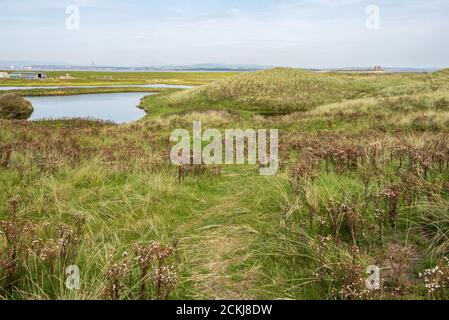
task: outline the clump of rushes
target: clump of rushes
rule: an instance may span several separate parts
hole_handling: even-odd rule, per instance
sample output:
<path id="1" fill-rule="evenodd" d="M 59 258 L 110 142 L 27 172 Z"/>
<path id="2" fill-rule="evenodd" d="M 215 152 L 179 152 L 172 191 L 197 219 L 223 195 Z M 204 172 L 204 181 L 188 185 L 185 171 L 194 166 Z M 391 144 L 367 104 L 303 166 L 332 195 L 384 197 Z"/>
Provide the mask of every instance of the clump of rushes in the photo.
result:
<path id="1" fill-rule="evenodd" d="M 140 270 L 140 276 L 141 282 L 140 286 L 139 299 L 144 299 L 146 294 L 146 284 L 148 276 L 149 271 L 153 261 L 153 256 L 156 249 L 156 243 L 152 242 L 148 245 L 136 244 L 134 248 L 135 260 Z"/>
<path id="2" fill-rule="evenodd" d="M 312 180 L 316 177 L 314 177 L 313 169 L 313 165 L 311 162 L 305 161 L 299 161 L 291 170 L 290 177 L 290 184 L 293 190 L 294 190 L 298 193 L 300 193 L 306 180 L 308 179 Z"/>
<path id="3" fill-rule="evenodd" d="M 64 264 L 75 259 L 78 247 L 81 239 L 82 228 L 85 223 L 85 217 L 80 214 L 74 214 L 73 220 L 75 225 L 75 229 L 61 223 L 58 227 L 58 241 L 60 248 L 60 256 Z"/>
<path id="4" fill-rule="evenodd" d="M 335 236 L 336 242 L 338 244 L 341 238 L 341 233 L 343 226 L 350 234 L 353 245 L 357 245 L 357 236 L 361 228 L 362 222 L 362 218 L 359 212 L 354 203 L 348 204 L 342 203 L 338 205 L 335 205 L 328 210 L 329 221 L 332 230 Z"/>
<path id="5" fill-rule="evenodd" d="M 400 197 L 400 190 L 401 192 L 399 185 L 392 185 L 388 187 L 382 192 L 382 195 L 386 202 L 388 207 L 388 211 L 391 223 L 393 228 L 395 228 L 397 224 L 398 212 L 398 205 Z"/>
<path id="6" fill-rule="evenodd" d="M 170 247 L 164 247 L 157 243 L 152 243 L 155 247 L 155 251 L 156 265 L 154 269 L 153 268 L 152 278 L 156 291 L 156 299 L 166 299 L 170 292 L 170 290 L 174 288 L 176 281 L 176 274 L 174 271 L 174 265 L 166 265 L 167 260 L 174 252 L 174 248 Z"/>
<path id="7" fill-rule="evenodd" d="M 5 145 L 0 145 L 0 167 L 7 168 L 9 167 L 11 156 L 13 149 L 13 148 L 11 144 L 7 144 Z"/>
<path id="8" fill-rule="evenodd" d="M 379 209 L 375 209 L 374 216 L 378 226 L 379 235 L 379 239 L 382 243 L 383 240 L 384 232 L 384 227 L 386 219 L 385 214 L 385 210 Z"/>
<path id="9" fill-rule="evenodd" d="M 152 276 L 153 284 L 156 288 L 156 298 L 160 300 L 164 300 L 168 298 L 170 291 L 175 287 L 176 283 L 177 276 L 174 265 L 162 265 L 157 268 L 153 270 Z"/>
<path id="10" fill-rule="evenodd" d="M 123 254 L 124 258 L 120 262 L 112 264 L 107 273 L 107 282 L 103 292 L 104 298 L 115 300 L 123 298 L 125 289 L 127 289 L 130 294 L 135 284 L 132 275 L 137 272 L 137 284 L 139 288 L 136 298 L 142 300 L 149 298 L 160 300 L 167 299 L 171 290 L 175 287 L 176 283 L 177 275 L 175 271 L 175 265 L 167 263 L 168 259 L 172 256 L 175 250 L 174 247 L 166 247 L 155 241 L 145 244 L 138 243 L 133 246 L 133 251 L 134 255 L 133 259 L 129 259 L 128 253 Z"/>
<path id="11" fill-rule="evenodd" d="M 344 300 L 360 300 L 369 298 L 370 293 L 368 289 L 364 286 L 364 278 L 367 278 L 363 273 L 363 267 L 358 263 L 354 261 L 349 261 L 351 262 L 341 263 L 338 267 L 339 271 L 341 275 L 341 282 L 339 290 L 334 290 L 333 292 L 334 296 L 338 297 Z"/>
<path id="12" fill-rule="evenodd" d="M 31 252 L 43 263 L 49 266 L 50 270 L 54 270 L 54 266 L 57 260 L 60 255 L 60 243 L 54 239 L 44 240 L 39 238 L 33 241 L 31 247 Z"/>
<path id="13" fill-rule="evenodd" d="M 328 209 L 329 223 L 332 230 L 334 234 L 337 245 L 340 241 L 340 230 L 342 225 L 343 219 L 343 217 L 341 216 L 339 208 L 334 206 Z"/>
<path id="14" fill-rule="evenodd" d="M 121 298 L 122 292 L 125 286 L 125 277 L 129 274 L 130 270 L 129 262 L 126 260 L 120 262 L 112 264 L 107 271 L 106 275 L 107 277 L 107 283 L 103 291 L 103 296 L 108 299 L 117 300 Z"/>
<path id="15" fill-rule="evenodd" d="M 4 287 L 8 293 L 12 292 L 14 286 L 14 282 L 20 270 L 21 262 L 23 261 L 27 261 L 29 252 L 29 245 L 32 240 L 35 228 L 35 225 L 19 216 L 17 211 L 17 207 L 19 203 L 19 196 L 15 196 L 9 201 L 11 208 L 8 219 L 0 221 L 0 230 L 6 240 L 5 248 L 2 249 L 0 259 L 0 266 L 4 275 L 6 283 Z"/>
<path id="16" fill-rule="evenodd" d="M 359 231 L 361 228 L 362 219 L 357 208 L 356 207 L 355 203 L 352 203 L 348 205 L 347 204 L 343 204 L 340 206 L 340 210 L 342 213 L 344 217 L 345 223 L 346 228 L 348 229 L 354 246 L 357 245 L 357 235 Z"/>
<path id="17" fill-rule="evenodd" d="M 444 292 L 449 286 L 449 259 L 445 256 L 435 267 L 427 269 L 422 273 L 419 274 L 419 277 L 424 279 L 424 281 L 428 296 L 433 299 L 444 299 Z"/>
<path id="18" fill-rule="evenodd" d="M 394 296 L 398 296 L 399 297 L 404 295 L 410 286 L 411 279 L 411 262 L 415 255 L 416 255 L 414 247 L 406 245 L 405 246 L 398 244 L 390 244 L 385 251 L 386 258 L 383 264 L 385 267 L 383 278 L 383 289 L 388 291 Z"/>
<path id="19" fill-rule="evenodd" d="M 5 239 L 5 243 L 4 247 L 0 247 L 0 275 L 2 275 L 2 290 L 7 294 L 11 295 L 16 288 L 18 293 L 21 289 L 22 280 L 29 276 L 34 278 L 36 270 L 30 262 L 37 260 L 46 265 L 52 276 L 59 277 L 61 270 L 58 266 L 63 266 L 68 264 L 69 260 L 76 258 L 76 249 L 81 237 L 81 229 L 84 219 L 81 215 L 77 215 L 75 219 L 76 227 L 75 232 L 71 227 L 61 224 L 58 229 L 58 235 L 56 239 L 44 239 L 40 238 L 37 231 L 39 226 L 32 222 L 21 217 L 18 213 L 19 196 L 15 196 L 9 202 L 11 207 L 9 215 L 7 219 L 0 221 L 0 230 Z M 43 224 L 43 228 L 49 224 Z"/>
<path id="20" fill-rule="evenodd" d="M 333 297 L 338 299 L 349 300 L 355 300 L 370 299 L 371 291 L 366 288 L 365 279 L 366 279 L 365 268 L 361 262 L 359 248 L 355 245 L 350 248 L 350 255 L 346 257 L 343 261 L 338 262 L 333 273 L 336 282 L 336 286 L 331 291 Z"/>

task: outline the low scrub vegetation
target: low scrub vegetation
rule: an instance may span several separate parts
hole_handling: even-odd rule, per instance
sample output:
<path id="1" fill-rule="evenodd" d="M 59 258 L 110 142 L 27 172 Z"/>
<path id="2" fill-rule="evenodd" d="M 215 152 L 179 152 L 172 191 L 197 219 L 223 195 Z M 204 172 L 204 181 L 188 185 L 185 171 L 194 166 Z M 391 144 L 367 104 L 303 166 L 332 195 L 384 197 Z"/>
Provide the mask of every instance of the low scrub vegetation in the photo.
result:
<path id="1" fill-rule="evenodd" d="M 447 73 L 398 75 L 318 74 L 295 70 L 276 69 L 231 77 L 196 89 L 147 97 L 140 106 L 150 112 L 146 118 L 136 123 L 121 125 L 79 119 L 29 122 L 0 120 L 0 297 L 34 299 L 221 299 L 449 299 L 449 242 L 449 124 L 447 120 L 449 93 Z M 176 128 L 190 129 L 194 120 L 201 120 L 204 128 L 279 128 L 280 171 L 276 177 L 261 177 L 256 166 L 171 165 L 169 135 Z M 65 287 L 69 266 L 78 266 L 80 273 L 80 289 Z M 380 287 L 372 291 L 366 284 L 372 266 L 380 267 Z"/>

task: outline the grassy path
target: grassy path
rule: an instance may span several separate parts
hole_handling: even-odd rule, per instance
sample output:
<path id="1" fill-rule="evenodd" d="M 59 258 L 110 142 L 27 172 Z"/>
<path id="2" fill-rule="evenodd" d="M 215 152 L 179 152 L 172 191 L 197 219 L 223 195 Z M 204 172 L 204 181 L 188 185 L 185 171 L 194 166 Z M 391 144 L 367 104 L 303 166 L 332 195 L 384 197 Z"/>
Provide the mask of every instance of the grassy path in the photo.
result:
<path id="1" fill-rule="evenodd" d="M 257 256 L 256 251 L 260 246 L 267 231 L 276 226 L 273 222 L 277 217 L 268 208 L 276 203 L 270 199 L 275 184 L 271 183 L 273 179 L 256 176 L 253 169 L 247 170 L 243 169 L 237 172 L 225 172 L 221 179 L 206 179 L 202 178 L 195 181 L 188 181 L 184 187 L 193 189 L 204 209 L 190 208 L 192 212 L 187 222 L 182 222 L 177 231 L 180 236 L 180 251 L 184 255 L 183 259 L 188 265 L 188 280 L 192 285 L 188 296 L 197 299 L 251 299 L 256 298 L 255 283 L 260 277 L 260 260 Z"/>

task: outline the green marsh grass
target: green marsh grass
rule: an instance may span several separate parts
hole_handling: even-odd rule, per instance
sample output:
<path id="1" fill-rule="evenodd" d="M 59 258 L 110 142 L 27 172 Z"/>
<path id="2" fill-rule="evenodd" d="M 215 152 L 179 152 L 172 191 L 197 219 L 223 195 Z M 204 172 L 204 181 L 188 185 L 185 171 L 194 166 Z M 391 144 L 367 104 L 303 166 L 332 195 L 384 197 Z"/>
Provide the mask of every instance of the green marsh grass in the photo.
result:
<path id="1" fill-rule="evenodd" d="M 449 168 L 447 106 L 449 96 L 447 71 L 430 74 L 390 75 L 318 74 L 290 69 L 277 69 L 234 76 L 191 90 L 146 97 L 140 106 L 150 114 L 144 119 L 128 126 L 83 120 L 25 122 L 0 120 L 0 220 L 8 219 L 11 198 L 20 195 L 17 213 L 38 226 L 48 225 L 39 237 L 54 238 L 58 224 L 71 225 L 74 214 L 82 214 L 85 219 L 75 261 L 81 272 L 81 289 L 73 292 L 65 288 L 64 263 L 59 259 L 50 272 L 34 259 L 30 271 L 17 273 L 18 285 L 10 292 L 2 293 L 1 298 L 26 299 L 100 299 L 126 259 L 133 259 L 136 245 L 148 245 L 154 241 L 165 247 L 176 247 L 169 264 L 174 266 L 176 285 L 170 287 L 169 296 L 154 294 L 152 283 L 136 265 L 132 265 L 132 276 L 118 279 L 123 285 L 120 296 L 110 295 L 105 298 L 136 299 L 140 298 L 197 299 L 213 298 L 246 299 L 448 299 L 446 266 L 448 225 Z M 193 120 L 201 120 L 204 128 L 280 128 L 281 171 L 274 177 L 260 177 L 255 166 L 225 166 L 188 171 L 180 182 L 178 169 L 170 164 L 167 156 L 170 149 L 168 137 L 174 128 L 191 129 Z M 364 287 L 365 271 L 370 264 L 382 267 L 382 289 L 371 292 Z M 445 273 L 439 279 L 432 270 L 437 264 Z M 7 249 L 4 237 L 0 234 L 2 259 Z M 215 75 L 201 75 L 212 81 Z M 430 290 L 436 284 L 442 288 Z"/>

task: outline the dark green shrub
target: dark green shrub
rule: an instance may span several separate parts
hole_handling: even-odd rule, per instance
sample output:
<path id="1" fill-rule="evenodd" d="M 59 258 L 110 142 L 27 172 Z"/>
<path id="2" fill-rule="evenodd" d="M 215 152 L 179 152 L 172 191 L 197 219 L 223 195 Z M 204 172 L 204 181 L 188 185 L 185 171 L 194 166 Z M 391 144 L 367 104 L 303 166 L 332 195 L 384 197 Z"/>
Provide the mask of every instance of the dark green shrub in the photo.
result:
<path id="1" fill-rule="evenodd" d="M 0 95 L 0 118 L 5 119 L 28 119 L 31 115 L 33 111 L 33 107 L 31 103 L 18 94 L 11 93 L 7 94 Z"/>

